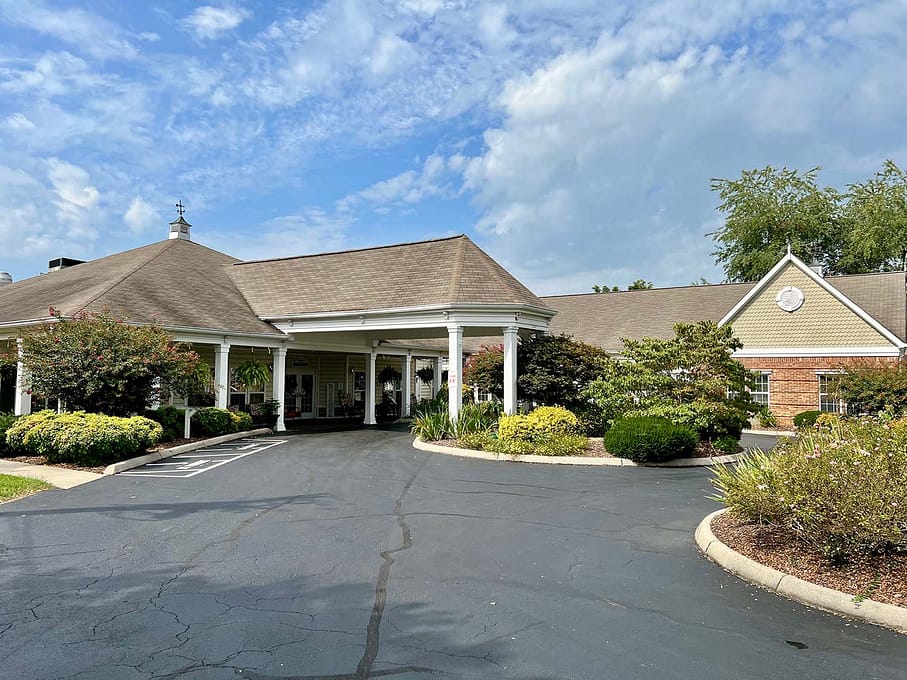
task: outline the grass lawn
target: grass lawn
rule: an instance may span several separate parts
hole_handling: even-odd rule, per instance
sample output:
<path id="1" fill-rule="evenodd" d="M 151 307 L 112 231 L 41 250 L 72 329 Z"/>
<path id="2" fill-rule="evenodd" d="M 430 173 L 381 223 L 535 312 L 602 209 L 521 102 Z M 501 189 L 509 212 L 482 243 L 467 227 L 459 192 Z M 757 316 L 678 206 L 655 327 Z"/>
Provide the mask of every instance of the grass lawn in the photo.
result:
<path id="1" fill-rule="evenodd" d="M 53 488 L 51 484 L 38 480 L 10 475 L 0 474 L 0 502 L 2 502 L 22 497 L 44 490 Z"/>

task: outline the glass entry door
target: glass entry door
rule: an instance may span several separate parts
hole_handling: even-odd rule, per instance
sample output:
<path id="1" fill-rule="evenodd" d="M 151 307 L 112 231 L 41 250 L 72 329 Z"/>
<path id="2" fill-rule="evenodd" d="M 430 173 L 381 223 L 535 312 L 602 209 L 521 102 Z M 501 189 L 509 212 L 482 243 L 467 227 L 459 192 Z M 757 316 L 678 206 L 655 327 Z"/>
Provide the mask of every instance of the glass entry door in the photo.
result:
<path id="1" fill-rule="evenodd" d="M 284 405 L 286 419 L 311 419 L 315 417 L 315 376 L 313 371 L 303 371 L 301 372 L 290 372 L 286 374 Z"/>

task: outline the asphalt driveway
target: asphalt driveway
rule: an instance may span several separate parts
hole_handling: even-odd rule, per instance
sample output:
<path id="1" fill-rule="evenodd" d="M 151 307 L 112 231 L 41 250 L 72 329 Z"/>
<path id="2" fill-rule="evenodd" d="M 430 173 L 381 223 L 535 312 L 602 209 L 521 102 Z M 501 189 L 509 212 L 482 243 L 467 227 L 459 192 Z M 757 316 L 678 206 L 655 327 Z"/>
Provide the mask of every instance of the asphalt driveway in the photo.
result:
<path id="1" fill-rule="evenodd" d="M 67 491 L 51 491 L 0 507 L 0 676 L 12 678 L 323 678 L 332 680 L 381 677 L 550 678 L 842 679 L 907 677 L 907 636 L 813 611 L 744 584 L 699 556 L 692 540 L 693 527 L 713 508 L 706 469 L 577 468 L 483 462 L 415 451 L 403 431 L 379 430 L 290 436 L 285 443 L 190 477 L 116 476 Z"/>

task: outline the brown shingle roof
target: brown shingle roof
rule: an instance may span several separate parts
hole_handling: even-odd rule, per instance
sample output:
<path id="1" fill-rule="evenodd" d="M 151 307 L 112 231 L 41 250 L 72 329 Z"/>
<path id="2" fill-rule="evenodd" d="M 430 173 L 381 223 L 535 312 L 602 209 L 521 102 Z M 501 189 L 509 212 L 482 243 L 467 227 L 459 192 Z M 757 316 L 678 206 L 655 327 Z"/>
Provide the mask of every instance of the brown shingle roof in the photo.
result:
<path id="1" fill-rule="evenodd" d="M 129 321 L 141 323 L 156 323 L 166 327 L 211 329 L 256 334 L 282 335 L 276 328 L 257 318 L 227 274 L 227 269 L 236 259 L 187 240 L 176 239 L 159 242 L 14 283 L 0 288 L 0 324 L 47 318 L 50 306 L 69 316 L 84 310 L 97 311 L 107 309 Z"/>
<path id="2" fill-rule="evenodd" d="M 739 283 L 616 292 L 604 294 L 584 294 L 542 297 L 543 302 L 558 312 L 551 322 L 551 332 L 567 333 L 582 341 L 597 345 L 611 352 L 619 352 L 622 348 L 621 337 L 636 339 L 647 337 L 666 339 L 673 336 L 673 324 L 680 322 L 690 323 L 702 320 L 720 321 L 751 289 L 756 283 Z M 898 337 L 907 342 L 907 298 L 905 294 L 905 274 L 901 272 L 832 277 L 824 279 L 862 308 Z"/>
<path id="3" fill-rule="evenodd" d="M 462 235 L 443 239 L 357 250 L 236 264 L 230 268 L 230 274 L 258 316 L 272 319 L 304 313 L 381 309 L 455 303 L 515 303 L 545 307 L 542 301 L 466 237 Z"/>

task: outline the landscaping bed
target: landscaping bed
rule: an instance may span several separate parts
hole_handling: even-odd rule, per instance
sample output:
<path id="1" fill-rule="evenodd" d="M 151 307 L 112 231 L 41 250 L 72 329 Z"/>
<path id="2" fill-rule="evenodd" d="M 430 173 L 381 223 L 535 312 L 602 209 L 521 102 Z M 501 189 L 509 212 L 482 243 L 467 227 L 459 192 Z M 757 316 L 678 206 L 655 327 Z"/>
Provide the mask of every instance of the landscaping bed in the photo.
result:
<path id="1" fill-rule="evenodd" d="M 715 536 L 732 549 L 757 562 L 812 583 L 867 599 L 907 608 L 907 554 L 888 556 L 853 556 L 842 566 L 833 566 L 829 561 L 807 547 L 791 532 L 782 527 L 751 522 L 727 512 L 712 519 L 711 528 Z"/>

